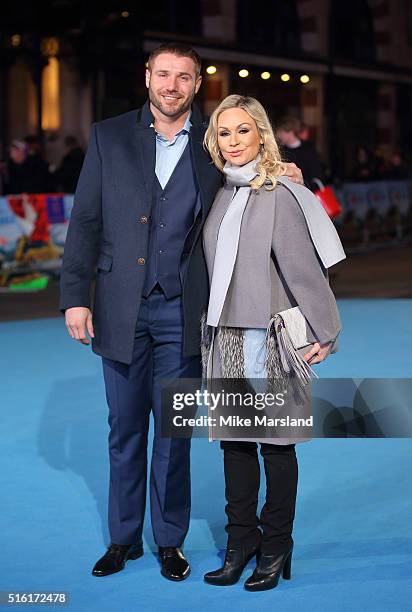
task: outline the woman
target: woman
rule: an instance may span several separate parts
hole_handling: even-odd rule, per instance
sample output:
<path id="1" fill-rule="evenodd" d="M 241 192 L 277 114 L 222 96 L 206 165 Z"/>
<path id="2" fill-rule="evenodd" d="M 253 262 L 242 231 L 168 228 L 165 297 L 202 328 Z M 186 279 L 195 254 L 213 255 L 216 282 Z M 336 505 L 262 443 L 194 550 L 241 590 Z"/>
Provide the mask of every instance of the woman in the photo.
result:
<path id="1" fill-rule="evenodd" d="M 203 240 L 211 287 L 206 326 L 203 330 L 203 361 L 208 379 L 250 377 L 250 372 L 257 372 L 263 345 L 265 350 L 264 374 L 270 379 L 280 374 L 304 388 L 311 374 L 311 366 L 322 361 L 336 349 L 336 340 L 341 328 L 336 303 L 327 280 L 327 268 L 345 257 L 340 241 L 332 224 L 316 198 L 303 186 L 293 184 L 284 177 L 284 169 L 270 123 L 262 106 L 255 98 L 233 95 L 226 98 L 213 113 L 205 138 L 205 144 L 215 164 L 225 174 L 225 184 L 217 195 L 204 227 Z M 282 572 L 284 578 L 290 579 L 293 542 L 292 535 L 298 475 L 295 444 L 303 439 L 264 438 L 260 446 L 266 477 L 266 500 L 258 520 L 259 465 L 256 441 L 227 439 L 221 442 L 224 458 L 228 544 L 223 567 L 204 576 L 207 583 L 224 586 L 236 583 L 250 559 L 257 554 L 257 567 L 245 583 L 246 590 L 257 591 L 275 587 Z M 274 314 L 291 312 L 304 320 L 305 347 L 291 345 L 283 325 L 273 330 Z"/>

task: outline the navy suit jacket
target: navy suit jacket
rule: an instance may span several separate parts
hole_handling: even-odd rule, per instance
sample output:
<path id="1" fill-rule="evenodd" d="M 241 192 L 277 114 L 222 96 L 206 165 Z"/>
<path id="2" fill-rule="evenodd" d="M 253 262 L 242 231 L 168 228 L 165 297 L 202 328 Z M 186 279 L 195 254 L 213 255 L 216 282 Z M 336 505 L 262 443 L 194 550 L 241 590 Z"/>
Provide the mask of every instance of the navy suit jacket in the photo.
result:
<path id="1" fill-rule="evenodd" d="M 94 339 L 91 347 L 99 355 L 125 363 L 131 363 L 135 329 L 147 265 L 139 263 L 148 255 L 149 224 L 141 221 L 142 216 L 150 219 L 153 197 L 156 151 L 155 130 L 149 126 L 154 120 L 147 101 L 143 108 L 92 125 L 88 148 L 76 191 L 65 247 L 60 286 L 60 308 L 63 312 L 70 307 L 91 307 L 91 286 L 96 266 L 97 270 L 93 311 Z M 201 237 L 202 226 L 222 181 L 221 175 L 202 146 L 207 123 L 193 105 L 189 138 L 194 168 L 200 191 L 201 209 L 183 250 L 188 259 L 182 293 L 184 320 L 184 355 L 191 356 L 200 354 L 200 315 L 207 307 L 209 288 Z"/>

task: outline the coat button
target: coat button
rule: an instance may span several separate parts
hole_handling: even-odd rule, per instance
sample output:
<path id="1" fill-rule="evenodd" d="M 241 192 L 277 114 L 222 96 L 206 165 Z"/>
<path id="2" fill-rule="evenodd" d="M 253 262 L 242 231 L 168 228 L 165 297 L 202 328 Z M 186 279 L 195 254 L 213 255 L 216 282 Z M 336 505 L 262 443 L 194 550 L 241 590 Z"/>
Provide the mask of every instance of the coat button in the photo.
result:
<path id="1" fill-rule="evenodd" d="M 138 258 L 137 263 L 140 265 L 144 265 L 145 263 L 145 259 L 143 258 Z"/>
<path id="2" fill-rule="evenodd" d="M 141 224 L 147 224 L 148 222 L 148 218 L 145 216 L 141 216 L 139 220 Z"/>

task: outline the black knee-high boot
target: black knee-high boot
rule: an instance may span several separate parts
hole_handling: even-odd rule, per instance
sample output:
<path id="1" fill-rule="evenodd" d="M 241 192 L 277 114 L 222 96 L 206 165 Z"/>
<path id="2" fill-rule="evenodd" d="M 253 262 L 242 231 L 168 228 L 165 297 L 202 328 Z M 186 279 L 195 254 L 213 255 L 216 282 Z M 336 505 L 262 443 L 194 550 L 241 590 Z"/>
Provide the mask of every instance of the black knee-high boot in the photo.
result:
<path id="1" fill-rule="evenodd" d="M 266 501 L 261 513 L 260 524 L 263 532 L 261 547 L 261 553 L 255 572 L 245 581 L 245 589 L 252 591 L 259 591 L 274 588 L 278 583 L 281 573 L 286 580 L 291 578 L 291 564 L 293 544 L 292 533 L 295 509 L 298 475 L 298 468 L 294 445 L 279 445 L 261 444 L 261 451 L 264 461 L 266 480 Z"/>
<path id="2" fill-rule="evenodd" d="M 226 490 L 226 512 L 228 519 L 226 530 L 228 534 L 228 541 L 224 565 L 217 570 L 206 574 L 203 579 L 208 583 L 220 586 L 226 586 L 234 584 L 238 581 L 249 560 L 258 552 L 260 543 L 261 533 L 258 527 L 257 509 L 260 475 L 259 463 L 256 444 L 247 442 L 235 442 L 230 441 L 220 443 L 224 453 L 224 467 Z"/>
<path id="3" fill-rule="evenodd" d="M 261 550 L 266 553 L 279 553 L 287 551 L 293 545 L 292 533 L 295 510 L 298 476 L 298 467 L 294 444 L 284 445 L 262 444 L 260 451 L 263 457 L 266 479 L 266 500 L 261 512 L 260 523 L 263 533 Z"/>
<path id="4" fill-rule="evenodd" d="M 220 443 L 224 453 L 225 491 L 227 503 L 225 509 L 228 520 L 226 528 L 228 535 L 228 543 L 233 544 L 255 544 L 260 538 L 260 532 L 258 528 L 259 520 L 257 516 L 257 511 L 260 477 L 260 469 L 256 442 L 228 442 Z"/>

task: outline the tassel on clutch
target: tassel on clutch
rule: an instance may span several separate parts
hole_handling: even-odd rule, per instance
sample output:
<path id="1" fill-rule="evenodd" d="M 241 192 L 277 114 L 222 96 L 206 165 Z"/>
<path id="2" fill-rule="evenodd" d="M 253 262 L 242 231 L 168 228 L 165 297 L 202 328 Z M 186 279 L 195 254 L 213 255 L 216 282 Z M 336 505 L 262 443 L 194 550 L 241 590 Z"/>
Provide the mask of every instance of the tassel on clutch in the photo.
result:
<path id="1" fill-rule="evenodd" d="M 300 356 L 298 350 L 312 344 L 307 340 L 306 333 L 306 321 L 298 306 L 275 314 L 270 320 L 268 327 L 268 334 L 272 334 L 272 328 L 277 341 L 283 371 L 289 373 L 293 372 L 304 387 L 312 378 L 318 378 L 318 376 L 308 363 Z"/>

